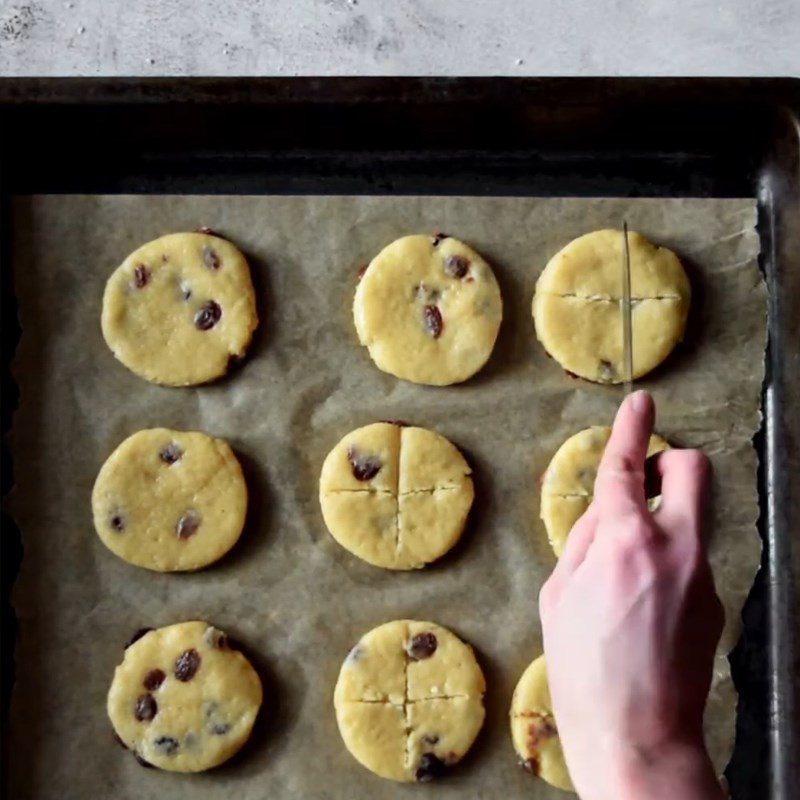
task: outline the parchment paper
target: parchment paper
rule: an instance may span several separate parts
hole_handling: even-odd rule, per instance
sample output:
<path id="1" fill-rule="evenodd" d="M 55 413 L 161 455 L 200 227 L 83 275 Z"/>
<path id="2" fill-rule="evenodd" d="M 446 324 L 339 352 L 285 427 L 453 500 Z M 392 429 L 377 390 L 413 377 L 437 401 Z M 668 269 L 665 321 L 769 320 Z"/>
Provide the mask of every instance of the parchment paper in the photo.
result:
<path id="1" fill-rule="evenodd" d="M 676 445 L 701 446 L 713 459 L 715 503 L 711 558 L 728 617 L 707 718 L 708 737 L 718 765 L 725 765 L 732 743 L 736 702 L 725 655 L 738 636 L 740 610 L 758 566 L 756 456 L 750 441 L 758 426 L 765 339 L 765 291 L 756 262 L 758 248 L 753 200 L 594 200 L 500 198 L 49 196 L 17 199 L 14 205 L 14 267 L 23 334 L 15 369 L 22 396 L 12 433 L 17 486 L 12 505 L 24 539 L 24 561 L 13 598 L 20 622 L 11 728 L 11 789 L 14 798 L 194 798 L 387 798 L 416 796 L 553 799 L 563 795 L 518 768 L 506 721 L 511 695 L 522 670 L 542 651 L 536 594 L 555 562 L 538 515 L 540 474 L 563 439 L 590 424 L 609 424 L 623 391 L 569 378 L 536 342 L 529 307 L 536 277 L 552 254 L 578 234 L 622 222 L 683 256 L 694 287 L 689 341 L 657 372 L 638 382 L 657 397 L 658 430 Z M 487 677 L 487 723 L 467 760 L 437 786 L 399 786 L 376 778 L 356 763 L 341 743 L 332 708 L 332 691 L 342 660 L 355 640 L 378 623 L 404 617 L 431 619 L 449 627 L 474 645 Z M 101 295 L 107 277 L 134 247 L 160 234 L 207 225 L 236 242 L 251 259 L 262 321 L 245 364 L 216 385 L 174 390 L 148 384 L 115 361 L 100 334 Z M 124 642 L 136 628 L 206 618 L 243 643 L 265 679 L 266 703 L 251 742 L 232 763 L 206 774 L 186 777 L 142 768 L 113 742 L 105 710 L 105 695 Z M 127 565 L 104 548 L 92 528 L 89 494 L 99 466 L 124 437 L 152 425 L 201 430 L 229 439 L 243 462 L 252 496 L 248 522 L 240 544 L 221 563 L 196 574 L 160 575 Z M 395 573 L 371 567 L 348 554 L 326 533 L 317 502 L 317 478 L 323 457 L 345 432 L 383 418 L 399 418 L 438 430 L 463 448 L 474 468 L 477 498 L 468 530 L 452 554 L 420 572 Z M 350 311 L 357 268 L 399 234 L 443 230 L 472 244 L 493 264 L 503 292 L 505 318 L 492 360 L 474 380 L 452 388 L 425 388 L 381 374 L 357 341 Z"/>

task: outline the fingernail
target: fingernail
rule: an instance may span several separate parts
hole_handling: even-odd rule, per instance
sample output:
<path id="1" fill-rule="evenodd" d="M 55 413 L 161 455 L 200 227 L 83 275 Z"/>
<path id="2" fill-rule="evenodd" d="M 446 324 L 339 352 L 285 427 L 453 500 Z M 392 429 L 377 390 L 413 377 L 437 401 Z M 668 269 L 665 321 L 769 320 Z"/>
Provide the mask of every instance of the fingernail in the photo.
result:
<path id="1" fill-rule="evenodd" d="M 644 413 L 649 409 L 651 401 L 649 393 L 643 390 L 638 390 L 631 395 L 631 399 L 630 401 L 634 410 L 638 413 Z"/>

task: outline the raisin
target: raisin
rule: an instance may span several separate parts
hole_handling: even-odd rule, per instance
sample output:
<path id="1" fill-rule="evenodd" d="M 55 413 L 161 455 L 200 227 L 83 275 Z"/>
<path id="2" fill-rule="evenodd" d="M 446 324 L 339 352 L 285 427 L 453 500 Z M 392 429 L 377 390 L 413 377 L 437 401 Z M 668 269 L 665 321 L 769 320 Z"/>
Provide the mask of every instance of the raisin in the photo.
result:
<path id="1" fill-rule="evenodd" d="M 160 669 L 156 668 L 149 671 L 145 676 L 143 680 L 143 686 L 149 691 L 154 691 L 158 689 L 166 678 L 166 674 Z"/>
<path id="2" fill-rule="evenodd" d="M 213 271 L 219 270 L 221 266 L 221 260 L 215 251 L 210 246 L 204 246 L 202 250 L 202 255 L 203 261 L 206 267 Z"/>
<path id="3" fill-rule="evenodd" d="M 162 449 L 159 454 L 160 457 L 163 462 L 169 465 L 176 463 L 182 457 L 183 452 L 175 442 L 171 442 Z"/>
<path id="4" fill-rule="evenodd" d="M 437 306 L 431 305 L 426 305 L 423 310 L 423 324 L 427 332 L 435 339 L 439 338 L 442 332 L 443 326 L 443 322 L 441 314 Z"/>
<path id="5" fill-rule="evenodd" d="M 138 696 L 134 710 L 134 716 L 139 721 L 150 721 L 156 716 L 158 709 L 157 703 L 150 693 Z"/>
<path id="6" fill-rule="evenodd" d="M 365 456 L 361 454 L 353 447 L 349 447 L 347 451 L 347 457 L 352 469 L 353 474 L 356 479 L 360 481 L 368 481 L 375 477 L 382 468 L 382 464 L 380 460 L 377 456 Z"/>
<path id="7" fill-rule="evenodd" d="M 230 729 L 230 725 L 226 723 L 215 723 L 210 728 L 210 732 L 215 735 L 223 735 L 227 733 Z"/>
<path id="8" fill-rule="evenodd" d="M 222 316 L 222 310 L 217 302 L 210 300 L 198 309 L 194 317 L 194 325 L 198 330 L 205 331 L 209 330 L 215 326 Z"/>
<path id="9" fill-rule="evenodd" d="M 182 300 L 187 301 L 191 298 L 192 292 L 187 283 L 180 281 L 179 283 L 179 287 L 181 294 Z"/>
<path id="10" fill-rule="evenodd" d="M 367 263 L 360 266 L 357 272 L 357 282 L 360 282 L 369 267 L 369 263 Z"/>
<path id="11" fill-rule="evenodd" d="M 406 652 L 411 659 L 417 661 L 429 658 L 435 653 L 438 644 L 436 636 L 430 632 L 425 632 L 414 635 L 406 645 Z"/>
<path id="12" fill-rule="evenodd" d="M 534 756 L 523 761 L 521 765 L 523 769 L 531 774 L 539 776 L 540 767 L 539 762 Z"/>
<path id="13" fill-rule="evenodd" d="M 201 523 L 201 516 L 195 511 L 190 509 L 184 513 L 178 521 L 176 525 L 175 531 L 178 538 L 183 541 L 189 538 L 197 532 Z"/>
<path id="14" fill-rule="evenodd" d="M 439 243 L 445 239 L 450 238 L 449 235 L 443 232 L 436 231 L 433 235 L 432 243 L 435 248 Z"/>
<path id="15" fill-rule="evenodd" d="M 134 270 L 134 280 L 136 288 L 142 288 L 149 282 L 150 276 L 150 272 L 144 264 L 137 264 Z"/>
<path id="16" fill-rule="evenodd" d="M 193 678 L 200 666 L 201 661 L 201 657 L 195 649 L 191 648 L 181 653 L 176 660 L 174 666 L 174 673 L 176 678 L 183 682 L 187 682 Z"/>
<path id="17" fill-rule="evenodd" d="M 138 752 L 134 752 L 134 757 L 137 762 L 143 767 L 148 768 L 153 768 L 153 765 L 140 756 Z"/>
<path id="18" fill-rule="evenodd" d="M 208 701 L 204 701 L 203 706 L 205 717 L 209 718 L 214 715 L 218 707 L 218 703 L 213 700 Z"/>
<path id="19" fill-rule="evenodd" d="M 429 782 L 443 775 L 447 766 L 444 762 L 435 755 L 431 753 L 424 753 L 420 758 L 419 764 L 416 770 L 415 775 L 416 780 L 421 783 Z"/>
<path id="20" fill-rule="evenodd" d="M 142 627 L 134 632 L 134 634 L 128 639 L 124 645 L 125 650 L 145 635 L 155 629 L 151 627 Z"/>
<path id="21" fill-rule="evenodd" d="M 111 527 L 116 531 L 121 533 L 125 528 L 125 520 L 120 514 L 116 514 L 111 517 L 110 522 Z"/>
<path id="22" fill-rule="evenodd" d="M 527 734 L 527 746 L 529 750 L 534 751 L 538 750 L 543 740 L 557 736 L 557 730 L 551 719 L 545 716 L 539 716 L 529 723 Z"/>
<path id="23" fill-rule="evenodd" d="M 456 255 L 448 255 L 444 262 L 444 269 L 445 273 L 454 278 L 461 279 L 467 274 L 469 263 L 467 259 L 462 256 Z"/>
<path id="24" fill-rule="evenodd" d="M 153 745 L 165 755 L 170 756 L 174 755 L 177 751 L 179 747 L 179 743 L 175 738 L 167 736 L 160 736 L 154 740 Z"/>

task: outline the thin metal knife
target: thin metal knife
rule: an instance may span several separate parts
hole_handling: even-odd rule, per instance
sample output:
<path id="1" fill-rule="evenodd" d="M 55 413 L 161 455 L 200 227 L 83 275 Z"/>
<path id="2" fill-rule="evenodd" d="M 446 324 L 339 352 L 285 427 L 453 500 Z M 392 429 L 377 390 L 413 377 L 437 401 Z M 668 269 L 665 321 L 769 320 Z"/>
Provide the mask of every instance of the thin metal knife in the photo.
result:
<path id="1" fill-rule="evenodd" d="M 623 220 L 623 240 L 622 299 L 623 352 L 624 390 L 625 396 L 631 393 L 633 386 L 632 320 L 631 279 L 630 257 L 627 222 Z"/>

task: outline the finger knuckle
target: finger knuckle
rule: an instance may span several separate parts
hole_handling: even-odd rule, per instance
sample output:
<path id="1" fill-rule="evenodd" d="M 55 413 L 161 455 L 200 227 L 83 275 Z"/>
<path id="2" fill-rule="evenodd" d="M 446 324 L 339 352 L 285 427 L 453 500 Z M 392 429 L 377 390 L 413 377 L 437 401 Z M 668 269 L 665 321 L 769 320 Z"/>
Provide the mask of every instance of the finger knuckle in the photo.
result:
<path id="1" fill-rule="evenodd" d="M 657 582 L 664 572 L 664 562 L 653 548 L 649 547 L 643 547 L 637 553 L 635 559 L 635 568 L 640 583 L 648 586 Z"/>
<path id="2" fill-rule="evenodd" d="M 641 472 L 642 468 L 642 464 L 638 463 L 630 454 L 624 453 L 613 453 L 608 456 L 603 464 L 604 469 L 607 473 L 616 474 L 628 474 Z"/>
<path id="3" fill-rule="evenodd" d="M 660 556 L 660 552 L 654 541 L 652 532 L 645 524 L 628 525 L 618 539 L 617 556 L 622 568 L 632 576 L 636 577 L 637 582 L 649 583 L 654 581 L 661 573 L 663 560 Z"/>
<path id="4" fill-rule="evenodd" d="M 626 552 L 636 553 L 643 548 L 650 537 L 651 533 L 648 525 L 646 521 L 637 516 L 624 519 L 620 522 L 617 528 L 617 538 L 620 549 Z"/>

